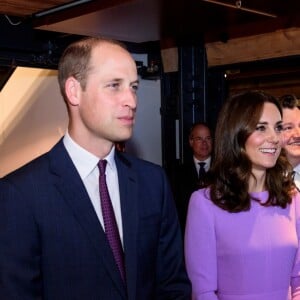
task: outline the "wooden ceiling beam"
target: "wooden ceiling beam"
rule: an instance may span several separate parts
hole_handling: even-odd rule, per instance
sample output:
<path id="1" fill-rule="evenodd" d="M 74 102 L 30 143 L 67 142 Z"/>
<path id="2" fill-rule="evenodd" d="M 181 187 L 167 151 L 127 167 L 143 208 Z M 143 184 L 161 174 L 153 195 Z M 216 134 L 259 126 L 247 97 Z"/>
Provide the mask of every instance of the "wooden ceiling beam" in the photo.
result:
<path id="1" fill-rule="evenodd" d="M 68 0 L 53 0 L 49 1 L 45 0 L 43 1 L 37 0 L 2 0 L 0 6 L 0 14 L 5 14 L 11 16 L 23 17 L 30 16 L 33 14 L 43 10 L 49 9 L 53 7 L 71 2 L 73 1 Z"/>
<path id="2" fill-rule="evenodd" d="M 221 41 L 224 43 L 231 39 L 262 34 L 263 33 L 268 33 L 273 32 L 277 30 L 289 28 L 294 27 L 300 27 L 300 19 L 298 14 L 294 13 L 287 16 L 283 16 L 254 22 L 250 22 L 245 24 L 233 24 L 223 27 L 220 26 L 206 31 L 204 33 L 204 37 L 205 43 L 211 43 L 217 41 Z"/>
<path id="3" fill-rule="evenodd" d="M 231 65 L 239 63 L 248 62 L 281 57 L 300 55 L 300 27 L 290 28 L 276 31 L 269 33 L 238 38 L 229 40 L 225 43 L 222 42 L 206 43 L 207 58 L 209 67 L 212 67 L 224 65 Z"/>
<path id="4" fill-rule="evenodd" d="M 49 25 L 55 23 L 60 22 L 77 17 L 98 11 L 114 7 L 115 6 L 126 4 L 135 1 L 133 0 L 103 0 L 99 1 L 91 1 L 69 8 L 58 11 L 54 13 L 45 14 L 39 18 L 37 13 L 33 19 L 33 26 L 36 28 L 40 26 Z"/>

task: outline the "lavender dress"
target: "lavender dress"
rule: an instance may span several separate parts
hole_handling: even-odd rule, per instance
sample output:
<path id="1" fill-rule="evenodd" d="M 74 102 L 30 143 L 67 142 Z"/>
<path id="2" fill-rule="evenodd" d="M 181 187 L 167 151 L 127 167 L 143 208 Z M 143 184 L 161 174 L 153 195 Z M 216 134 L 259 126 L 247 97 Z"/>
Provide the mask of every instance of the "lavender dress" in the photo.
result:
<path id="1" fill-rule="evenodd" d="M 214 205 L 209 199 L 209 190 L 203 189 L 193 193 L 190 200 L 185 235 L 185 252 L 187 271 L 192 284 L 194 300 L 275 300 L 300 299 L 300 250 L 298 250 L 298 242 L 300 234 L 300 193 L 295 196 L 291 205 L 284 209 L 277 207 L 263 207 L 257 201 L 252 201 L 250 211 L 237 213 L 230 213 Z M 251 194 L 263 202 L 267 200 L 268 192 Z"/>

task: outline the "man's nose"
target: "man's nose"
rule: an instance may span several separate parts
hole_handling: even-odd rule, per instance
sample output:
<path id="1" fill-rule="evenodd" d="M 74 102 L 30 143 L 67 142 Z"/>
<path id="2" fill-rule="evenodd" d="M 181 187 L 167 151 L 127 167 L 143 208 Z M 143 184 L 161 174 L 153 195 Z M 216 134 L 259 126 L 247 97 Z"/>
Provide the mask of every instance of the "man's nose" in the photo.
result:
<path id="1" fill-rule="evenodd" d="M 137 96 L 135 92 L 130 88 L 129 88 L 125 90 L 124 101 L 125 106 L 127 106 L 134 110 L 136 109 L 137 105 Z"/>
<path id="2" fill-rule="evenodd" d="M 300 138 L 300 125 L 297 127 L 295 127 L 294 136 L 295 134 L 295 136 Z"/>

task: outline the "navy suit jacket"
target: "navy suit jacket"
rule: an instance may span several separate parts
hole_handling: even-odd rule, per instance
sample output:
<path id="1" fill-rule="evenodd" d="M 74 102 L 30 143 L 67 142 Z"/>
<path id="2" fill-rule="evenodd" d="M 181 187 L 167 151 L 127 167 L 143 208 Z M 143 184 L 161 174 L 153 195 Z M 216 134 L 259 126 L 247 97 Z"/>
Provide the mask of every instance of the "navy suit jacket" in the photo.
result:
<path id="1" fill-rule="evenodd" d="M 127 289 L 123 284 L 104 233 L 85 188 L 61 140 L 50 152 L 34 160 L 25 166 L 3 178 L 0 182 L 0 300 L 31 300 L 35 299 L 52 300 L 111 300 L 126 299 L 139 300 L 170 299 L 190 299 L 190 285 L 183 263 L 182 244 L 176 211 L 164 171 L 157 165 L 117 152 L 115 158 L 118 172 L 120 191 L 127 284 Z"/>

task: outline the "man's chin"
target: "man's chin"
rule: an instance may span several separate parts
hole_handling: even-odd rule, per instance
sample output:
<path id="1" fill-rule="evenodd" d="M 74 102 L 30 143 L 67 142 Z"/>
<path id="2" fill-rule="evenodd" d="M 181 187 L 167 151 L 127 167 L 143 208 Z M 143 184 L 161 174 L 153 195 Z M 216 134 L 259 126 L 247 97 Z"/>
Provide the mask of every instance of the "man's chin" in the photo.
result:
<path id="1" fill-rule="evenodd" d="M 128 133 L 125 133 L 121 135 L 118 136 L 115 140 L 118 142 L 123 142 L 131 138 L 132 136 L 132 132 Z"/>

